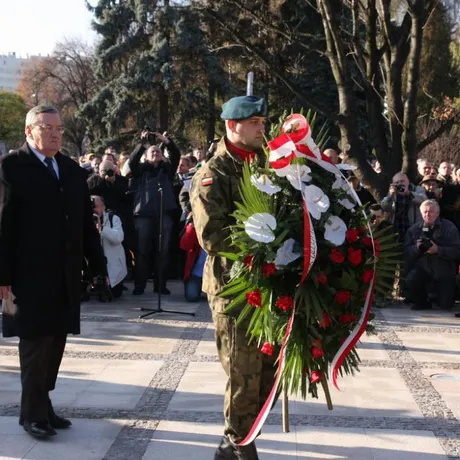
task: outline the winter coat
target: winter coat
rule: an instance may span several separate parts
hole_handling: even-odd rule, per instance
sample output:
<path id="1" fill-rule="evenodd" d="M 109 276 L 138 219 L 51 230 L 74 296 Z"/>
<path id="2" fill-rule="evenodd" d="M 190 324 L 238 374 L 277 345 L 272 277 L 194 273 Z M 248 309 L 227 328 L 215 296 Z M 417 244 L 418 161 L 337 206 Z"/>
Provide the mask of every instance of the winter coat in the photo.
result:
<path id="1" fill-rule="evenodd" d="M 99 236 L 92 218 L 92 208 L 84 171 L 71 159 L 59 153 L 55 156 L 59 169 L 59 180 L 55 178 L 25 143 L 20 149 L 1 158 L 0 163 L 0 286 L 11 286 L 18 306 L 18 313 L 13 316 L 3 315 L 3 333 L 5 337 L 18 336 L 26 338 L 40 337 L 55 334 L 80 333 L 80 283 L 83 257 L 87 258 L 94 272 L 106 276 L 106 267 Z"/>
<path id="2" fill-rule="evenodd" d="M 423 221 L 412 226 L 406 234 L 404 249 L 407 266 L 413 268 L 419 266 L 432 275 L 434 280 L 443 280 L 456 277 L 458 261 L 460 258 L 460 236 L 456 227 L 452 222 L 439 218 L 434 227 L 431 240 L 435 242 L 438 247 L 438 254 L 421 253 L 417 247 L 417 242 L 423 235 L 423 229 L 424 225 Z"/>
<path id="3" fill-rule="evenodd" d="M 160 187 L 163 195 L 163 212 L 170 214 L 178 208 L 173 186 L 173 181 L 180 159 L 180 152 L 175 144 L 171 140 L 167 146 L 170 158 L 162 161 L 157 165 L 147 162 L 141 163 L 140 161 L 146 150 L 144 144 L 139 144 L 131 154 L 129 162 L 132 176 L 135 184 L 134 201 L 134 215 L 142 217 L 156 217 L 160 216 L 161 200 Z"/>
<path id="4" fill-rule="evenodd" d="M 113 214 L 110 220 L 110 213 L 104 211 L 103 218 L 103 222 L 101 234 L 101 240 L 105 256 L 107 260 L 107 267 L 108 275 L 111 287 L 115 286 L 122 282 L 127 275 L 126 255 L 122 243 L 124 238 L 124 234 L 121 220 L 117 215 Z"/>
<path id="5" fill-rule="evenodd" d="M 185 251 L 187 251 L 187 256 L 185 265 L 184 270 L 184 281 L 188 281 L 190 279 L 193 268 L 197 260 L 201 250 L 195 229 L 192 223 L 187 224 L 183 235 L 180 240 L 180 248 Z"/>

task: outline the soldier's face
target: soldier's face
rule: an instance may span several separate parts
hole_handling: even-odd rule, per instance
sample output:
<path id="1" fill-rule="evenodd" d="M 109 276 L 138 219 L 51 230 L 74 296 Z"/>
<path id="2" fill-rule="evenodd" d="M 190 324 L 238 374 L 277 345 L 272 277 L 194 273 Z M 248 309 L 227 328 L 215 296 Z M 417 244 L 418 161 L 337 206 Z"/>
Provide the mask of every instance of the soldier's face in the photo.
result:
<path id="1" fill-rule="evenodd" d="M 232 130 L 234 134 L 235 140 L 250 149 L 260 149 L 264 143 L 264 135 L 266 117 L 252 117 L 245 120 L 235 121 Z"/>

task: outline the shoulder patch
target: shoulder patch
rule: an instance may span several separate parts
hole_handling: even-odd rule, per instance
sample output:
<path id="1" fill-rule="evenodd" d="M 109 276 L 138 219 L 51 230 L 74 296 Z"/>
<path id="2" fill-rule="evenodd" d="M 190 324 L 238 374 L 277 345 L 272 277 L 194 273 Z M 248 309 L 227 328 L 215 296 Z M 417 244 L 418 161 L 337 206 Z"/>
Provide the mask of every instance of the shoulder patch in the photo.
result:
<path id="1" fill-rule="evenodd" d="M 201 183 L 203 186 L 207 186 L 212 185 L 213 181 L 213 178 L 211 177 L 204 177 L 206 178 L 202 178 Z"/>

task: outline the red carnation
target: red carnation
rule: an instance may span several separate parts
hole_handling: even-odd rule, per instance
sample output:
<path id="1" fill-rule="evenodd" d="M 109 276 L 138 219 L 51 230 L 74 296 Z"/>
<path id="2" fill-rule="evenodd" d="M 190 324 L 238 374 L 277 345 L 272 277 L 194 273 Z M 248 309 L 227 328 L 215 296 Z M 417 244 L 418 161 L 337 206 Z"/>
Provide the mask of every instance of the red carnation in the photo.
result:
<path id="1" fill-rule="evenodd" d="M 324 352 L 322 348 L 312 347 L 312 355 L 314 359 L 318 359 L 324 356 Z"/>
<path id="2" fill-rule="evenodd" d="M 318 323 L 320 328 L 321 328 L 325 329 L 330 327 L 331 325 L 331 319 L 328 313 L 327 312 L 323 312 L 323 320 Z"/>
<path id="3" fill-rule="evenodd" d="M 294 305 L 294 300 L 292 297 L 288 296 L 280 296 L 276 302 L 276 306 L 280 308 L 281 310 L 286 311 L 293 307 Z"/>
<path id="4" fill-rule="evenodd" d="M 362 263 L 362 250 L 360 249 L 354 250 L 351 246 L 348 250 L 348 258 L 352 266 L 356 267 L 357 266 Z"/>
<path id="5" fill-rule="evenodd" d="M 368 269 L 370 270 L 365 270 L 362 276 L 362 279 L 364 283 L 369 284 L 372 279 L 374 275 L 374 270 L 372 270 Z"/>
<path id="6" fill-rule="evenodd" d="M 362 241 L 365 246 L 370 247 L 372 246 L 372 239 L 369 237 L 367 236 L 362 238 Z"/>
<path id="7" fill-rule="evenodd" d="M 335 263 L 340 264 L 344 262 L 345 261 L 345 257 L 343 253 L 339 250 L 335 248 L 334 247 L 331 251 L 330 256 L 331 261 Z"/>
<path id="8" fill-rule="evenodd" d="M 344 314 L 339 317 L 340 324 L 346 324 L 353 323 L 357 318 L 357 316 L 353 314 Z"/>
<path id="9" fill-rule="evenodd" d="M 357 241 L 359 238 L 359 233 L 358 229 L 354 228 L 355 229 L 350 229 L 346 231 L 346 238 L 349 244 Z"/>
<path id="10" fill-rule="evenodd" d="M 320 271 L 317 275 L 317 277 L 316 278 L 318 283 L 322 285 L 325 285 L 327 282 L 328 281 L 326 273 L 324 271 Z"/>
<path id="11" fill-rule="evenodd" d="M 261 351 L 264 355 L 265 354 L 269 356 L 272 356 L 274 349 L 273 344 L 272 346 L 269 342 L 265 342 L 261 349 Z"/>
<path id="12" fill-rule="evenodd" d="M 318 382 L 322 379 L 322 374 L 318 371 L 313 371 L 311 374 L 310 381 L 313 385 L 314 384 Z"/>
<path id="13" fill-rule="evenodd" d="M 255 290 L 250 292 L 246 294 L 247 302 L 251 305 L 255 307 L 261 307 L 262 305 L 262 297 L 260 292 L 261 291 L 257 289 Z"/>
<path id="14" fill-rule="evenodd" d="M 261 270 L 264 277 L 265 278 L 267 278 L 272 275 L 276 273 L 276 268 L 274 263 L 268 263 L 264 264 Z"/>
<path id="15" fill-rule="evenodd" d="M 244 259 L 244 263 L 248 269 L 251 269 L 253 264 L 254 256 L 252 255 L 247 255 Z"/>
<path id="16" fill-rule="evenodd" d="M 351 292 L 349 291 L 338 291 L 335 296 L 335 302 L 339 303 L 340 304 L 345 304 L 350 300 L 351 296 Z"/>

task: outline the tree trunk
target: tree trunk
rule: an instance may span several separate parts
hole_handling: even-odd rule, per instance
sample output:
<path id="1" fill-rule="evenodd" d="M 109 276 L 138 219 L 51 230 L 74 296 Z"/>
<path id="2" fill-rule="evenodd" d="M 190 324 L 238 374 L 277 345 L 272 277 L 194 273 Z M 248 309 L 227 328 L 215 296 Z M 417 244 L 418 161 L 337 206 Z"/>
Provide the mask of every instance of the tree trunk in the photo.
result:
<path id="1" fill-rule="evenodd" d="M 208 145 L 211 143 L 215 136 L 215 89 L 214 85 L 210 82 L 208 82 L 208 110 L 207 133 L 207 137 Z"/>
<path id="2" fill-rule="evenodd" d="M 159 128 L 161 132 L 167 131 L 169 128 L 169 95 L 167 90 L 162 86 L 159 89 L 159 118 L 158 116 L 159 122 Z"/>
<path id="3" fill-rule="evenodd" d="M 420 15 L 414 14 L 412 18 L 410 52 L 408 61 L 407 82 L 407 89 L 406 100 L 404 106 L 404 128 L 402 137 L 403 153 L 402 170 L 407 173 L 412 180 L 416 177 L 417 137 L 416 129 L 417 121 L 417 116 L 416 101 L 420 75 L 420 64 L 422 47 L 423 29 L 423 24 Z M 421 11 L 423 7 L 419 2 L 418 7 Z"/>

